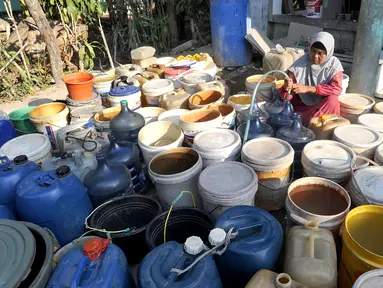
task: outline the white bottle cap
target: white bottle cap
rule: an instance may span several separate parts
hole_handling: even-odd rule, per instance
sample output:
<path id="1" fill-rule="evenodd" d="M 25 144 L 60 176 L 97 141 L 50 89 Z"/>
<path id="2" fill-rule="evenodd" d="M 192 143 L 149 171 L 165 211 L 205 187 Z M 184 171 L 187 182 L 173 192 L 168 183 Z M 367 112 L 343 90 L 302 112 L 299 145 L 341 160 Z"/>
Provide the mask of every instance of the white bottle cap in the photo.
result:
<path id="1" fill-rule="evenodd" d="M 202 252 L 204 247 L 204 244 L 201 238 L 196 236 L 188 237 L 184 245 L 184 248 L 187 253 L 191 255 L 196 255 Z"/>
<path id="2" fill-rule="evenodd" d="M 225 243 L 226 237 L 226 233 L 223 229 L 219 228 L 212 229 L 209 235 L 209 243 L 213 246 L 219 246 Z"/>

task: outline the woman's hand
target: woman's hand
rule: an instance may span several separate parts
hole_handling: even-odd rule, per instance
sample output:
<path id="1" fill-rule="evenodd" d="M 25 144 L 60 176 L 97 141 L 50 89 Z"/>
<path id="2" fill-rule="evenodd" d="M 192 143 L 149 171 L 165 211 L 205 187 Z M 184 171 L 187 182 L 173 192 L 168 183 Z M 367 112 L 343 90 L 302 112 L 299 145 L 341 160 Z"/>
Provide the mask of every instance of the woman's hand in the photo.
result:
<path id="1" fill-rule="evenodd" d="M 316 93 L 316 87 L 314 86 L 307 86 L 299 84 L 293 84 L 292 89 L 292 93 L 295 94 L 315 93 Z"/>
<path id="2" fill-rule="evenodd" d="M 292 89 L 294 84 L 292 79 L 290 77 L 286 77 L 285 79 L 284 86 L 284 90 L 287 91 L 291 90 Z"/>

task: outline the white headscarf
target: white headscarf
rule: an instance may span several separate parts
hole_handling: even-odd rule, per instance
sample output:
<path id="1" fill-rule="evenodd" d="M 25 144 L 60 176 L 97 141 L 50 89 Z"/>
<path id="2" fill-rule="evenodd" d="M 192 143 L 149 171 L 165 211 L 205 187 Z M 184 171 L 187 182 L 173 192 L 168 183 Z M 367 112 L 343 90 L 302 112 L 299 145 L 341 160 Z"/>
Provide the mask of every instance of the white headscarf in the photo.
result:
<path id="1" fill-rule="evenodd" d="M 298 84 L 309 86 L 315 86 L 330 83 L 331 79 L 338 73 L 343 71 L 343 68 L 339 59 L 333 56 L 335 43 L 334 37 L 330 33 L 324 32 L 315 33 L 310 46 L 310 50 L 314 43 L 319 42 L 323 44 L 327 52 L 327 56 L 324 62 L 317 65 L 311 63 L 310 57 L 310 53 L 307 53 L 295 62 L 289 69 L 294 75 Z M 299 95 L 303 103 L 308 106 L 312 106 L 320 102 L 323 98 L 312 93 L 299 94 Z"/>

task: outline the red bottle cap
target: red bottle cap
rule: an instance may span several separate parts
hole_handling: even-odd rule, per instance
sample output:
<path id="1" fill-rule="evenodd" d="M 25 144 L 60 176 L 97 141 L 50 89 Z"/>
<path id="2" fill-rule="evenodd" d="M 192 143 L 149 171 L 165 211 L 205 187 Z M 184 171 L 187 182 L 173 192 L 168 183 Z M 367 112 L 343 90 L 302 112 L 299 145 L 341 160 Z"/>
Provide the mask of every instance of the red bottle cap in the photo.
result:
<path id="1" fill-rule="evenodd" d="M 83 249 L 84 251 L 84 255 L 88 257 L 91 261 L 97 260 L 102 253 L 104 252 L 111 242 L 111 239 L 92 238 L 87 241 L 84 245 Z"/>

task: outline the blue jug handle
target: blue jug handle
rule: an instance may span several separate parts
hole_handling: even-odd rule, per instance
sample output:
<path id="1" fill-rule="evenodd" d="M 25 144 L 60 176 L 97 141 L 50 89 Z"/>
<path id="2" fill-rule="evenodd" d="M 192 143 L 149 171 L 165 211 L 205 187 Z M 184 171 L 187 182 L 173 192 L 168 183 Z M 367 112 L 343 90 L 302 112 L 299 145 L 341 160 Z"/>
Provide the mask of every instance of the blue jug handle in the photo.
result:
<path id="1" fill-rule="evenodd" d="M 11 162 L 7 156 L 0 156 L 0 169 L 7 169 L 11 164 Z"/>
<path id="2" fill-rule="evenodd" d="M 86 267 L 90 262 L 89 258 L 86 256 L 84 256 L 81 261 L 74 276 L 74 277 L 71 282 L 70 287 L 71 288 L 75 288 L 79 287 L 81 277 Z"/>

